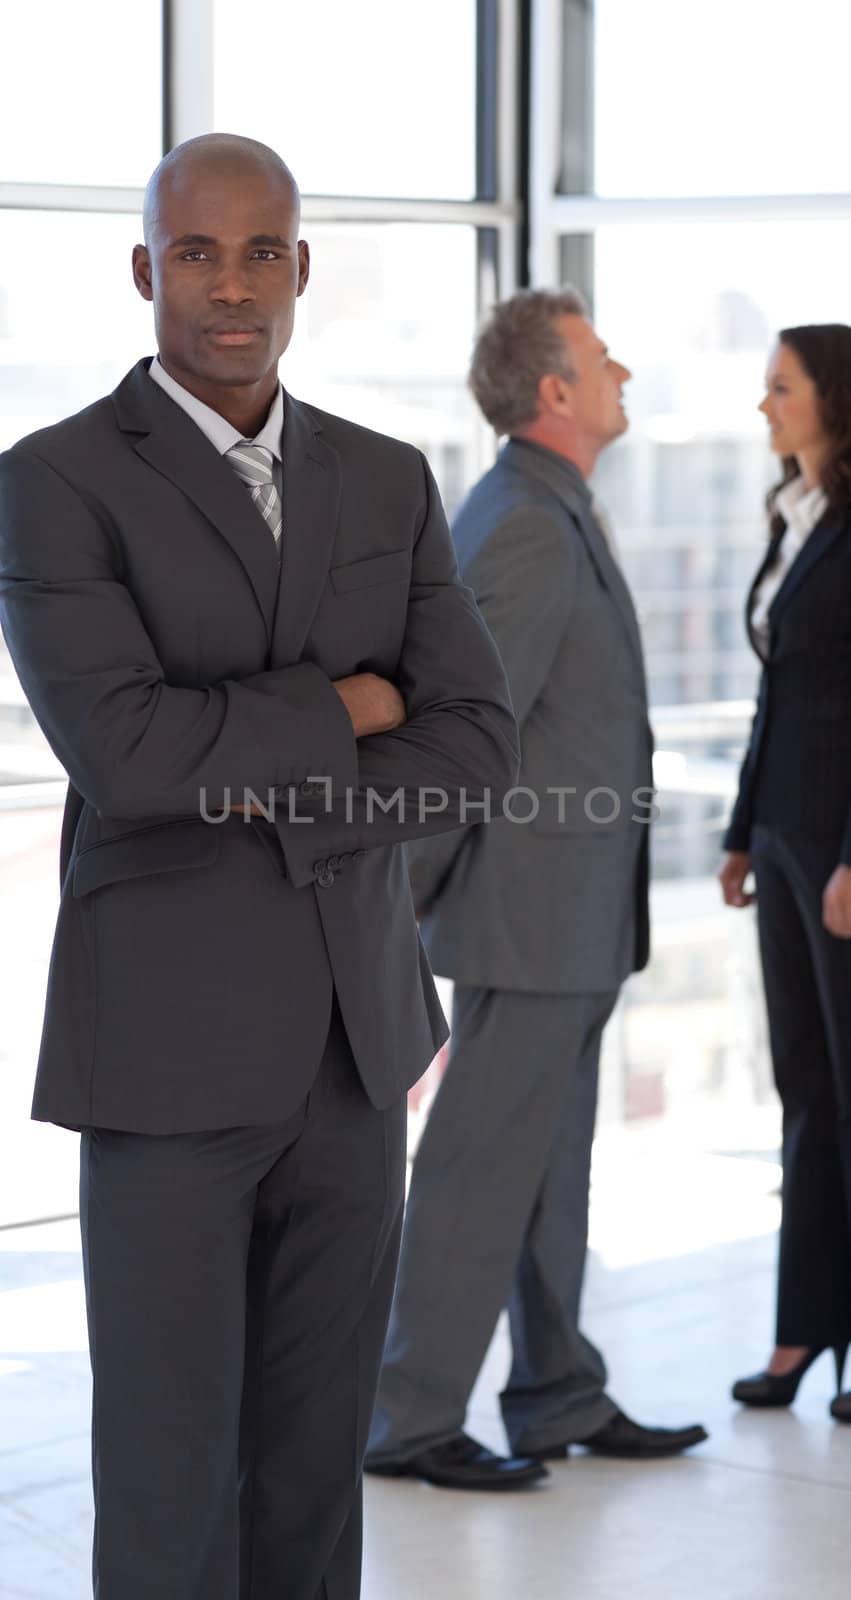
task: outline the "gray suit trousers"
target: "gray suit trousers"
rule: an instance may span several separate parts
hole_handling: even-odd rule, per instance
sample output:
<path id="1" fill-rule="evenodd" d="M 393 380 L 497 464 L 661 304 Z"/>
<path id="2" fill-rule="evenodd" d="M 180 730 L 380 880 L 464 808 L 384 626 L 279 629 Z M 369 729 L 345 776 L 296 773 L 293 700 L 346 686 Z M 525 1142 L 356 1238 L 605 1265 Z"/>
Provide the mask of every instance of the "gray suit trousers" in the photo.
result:
<path id="1" fill-rule="evenodd" d="M 601 1038 L 618 994 L 562 995 L 465 988 L 455 990 L 450 1059 L 416 1156 L 404 1226 L 400 1265 L 369 1448 L 369 1461 L 388 1465 L 446 1439 L 463 1426 L 469 1397 L 502 1308 L 508 1309 L 514 1362 L 500 1404 L 509 1441 L 516 1452 L 589 1437 L 616 1412 L 605 1392 L 606 1371 L 601 1355 L 579 1331 L 578 1319 L 587 1242 L 588 1196 Z"/>
<path id="2" fill-rule="evenodd" d="M 354 1600 L 360 1595 L 362 1464 L 392 1294 L 404 1193 L 404 1099 L 385 1112 L 372 1107 L 359 1079 L 336 1005 L 322 1063 L 307 1100 L 286 1122 L 201 1133 L 157 1136 L 88 1128 L 82 1138 L 81 1218 L 94 1388 L 95 1600 Z"/>

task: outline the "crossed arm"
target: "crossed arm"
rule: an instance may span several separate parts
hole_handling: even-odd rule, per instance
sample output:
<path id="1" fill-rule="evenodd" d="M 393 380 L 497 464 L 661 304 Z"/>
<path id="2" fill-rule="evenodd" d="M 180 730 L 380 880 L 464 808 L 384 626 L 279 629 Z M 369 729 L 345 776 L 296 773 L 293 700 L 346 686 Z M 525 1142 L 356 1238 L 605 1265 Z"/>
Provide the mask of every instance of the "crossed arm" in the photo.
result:
<path id="1" fill-rule="evenodd" d="M 192 689 L 169 684 L 133 594 L 123 580 L 119 553 L 101 510 L 44 459 L 20 445 L 0 458 L 0 618 L 13 661 L 40 725 L 77 791 L 104 815 L 129 819 L 198 814 L 202 791 L 211 809 L 246 787 L 266 796 L 321 774 L 334 792 L 405 789 L 404 820 L 379 815 L 371 828 L 345 828 L 346 849 L 385 845 L 420 831 L 413 796 L 420 785 L 444 785 L 451 794 L 448 812 L 430 819 L 432 832 L 452 825 L 461 786 L 508 788 L 517 770 L 516 731 L 500 662 L 468 592 L 460 584 L 436 488 L 423 461 L 424 486 L 398 683 L 390 686 L 368 674 L 334 682 L 310 661 Z M 313 859 L 333 846 L 334 817 L 318 817 L 315 828 L 284 829 L 282 840 L 295 883 L 311 881 Z"/>

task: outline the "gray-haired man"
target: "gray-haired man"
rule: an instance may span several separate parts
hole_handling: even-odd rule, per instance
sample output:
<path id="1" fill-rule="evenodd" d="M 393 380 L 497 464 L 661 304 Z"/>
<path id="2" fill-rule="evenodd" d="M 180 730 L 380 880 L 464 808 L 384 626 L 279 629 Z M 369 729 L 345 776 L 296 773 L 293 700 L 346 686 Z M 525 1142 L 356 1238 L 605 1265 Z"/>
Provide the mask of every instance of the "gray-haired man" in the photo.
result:
<path id="1" fill-rule="evenodd" d="M 628 427 L 621 390 L 631 374 L 611 357 L 575 291 L 521 293 L 496 309 L 476 342 L 470 383 L 485 417 L 509 442 L 466 501 L 453 530 L 460 564 L 503 657 L 522 740 L 520 786 L 506 816 L 409 850 L 414 894 L 435 971 L 455 980 L 451 1056 L 415 1161 L 397 1286 L 366 1466 L 377 1473 L 418 1476 L 449 1487 L 512 1488 L 544 1476 L 543 1460 L 564 1456 L 573 1442 L 610 1455 L 642 1459 L 676 1453 L 706 1438 L 703 1428 L 646 1428 L 628 1419 L 605 1392 L 605 1362 L 577 1326 L 587 1237 L 588 1192 L 601 1037 L 624 979 L 648 960 L 648 825 L 652 808 L 652 756 L 640 635 L 629 591 L 594 511 L 587 481 L 600 452 Z M 513 1364 L 500 1404 L 513 1456 L 496 1456 L 462 1431 L 469 1395 L 502 1307 L 509 1310 Z"/>

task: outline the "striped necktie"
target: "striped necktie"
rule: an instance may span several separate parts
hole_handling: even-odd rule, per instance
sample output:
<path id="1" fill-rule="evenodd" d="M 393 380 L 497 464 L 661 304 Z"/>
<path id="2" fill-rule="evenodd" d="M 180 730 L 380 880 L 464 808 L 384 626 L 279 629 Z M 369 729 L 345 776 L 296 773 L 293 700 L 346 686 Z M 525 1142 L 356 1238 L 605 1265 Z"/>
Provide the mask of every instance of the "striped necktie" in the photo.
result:
<path id="1" fill-rule="evenodd" d="M 270 530 L 279 551 L 283 520 L 281 498 L 274 483 L 273 468 L 273 455 L 270 450 L 249 440 L 243 439 L 226 451 L 226 458 L 240 479 L 248 488 L 253 502 L 257 507 Z"/>

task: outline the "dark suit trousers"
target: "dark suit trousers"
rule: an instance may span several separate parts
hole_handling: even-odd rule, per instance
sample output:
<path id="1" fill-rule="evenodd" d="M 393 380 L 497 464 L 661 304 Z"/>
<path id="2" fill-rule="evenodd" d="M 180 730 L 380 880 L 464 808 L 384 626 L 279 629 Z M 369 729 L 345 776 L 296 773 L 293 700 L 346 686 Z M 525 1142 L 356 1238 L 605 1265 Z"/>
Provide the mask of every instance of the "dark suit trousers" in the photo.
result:
<path id="1" fill-rule="evenodd" d="M 450 1059 L 416 1154 L 405 1219 L 400 1265 L 368 1455 L 376 1465 L 400 1462 L 462 1429 L 471 1391 L 502 1309 L 508 1308 L 513 1360 L 500 1403 L 511 1448 L 520 1451 L 586 1438 L 609 1420 L 616 1408 L 605 1392 L 606 1370 L 602 1356 L 579 1329 L 579 1313 L 586 1253 L 590 1169 L 602 1034 L 617 997 L 616 992 L 587 995 L 540 994 L 462 987 L 454 989 Z"/>
<path id="2" fill-rule="evenodd" d="M 82 1139 L 81 1218 L 94 1387 L 93 1456 L 95 1495 L 94 1593 L 97 1600 L 355 1600 L 361 1589 L 361 1471 L 395 1274 L 404 1190 L 404 1100 L 385 1113 L 376 1111 L 364 1093 L 335 1004 L 323 1061 L 307 1101 L 284 1123 L 188 1135 L 156 1136 L 89 1129 Z"/>
<path id="3" fill-rule="evenodd" d="M 851 1339 L 851 944 L 828 933 L 821 921 L 822 892 L 839 859 L 839 842 L 804 837 L 758 826 L 753 830 L 752 854 L 757 886 L 759 935 L 774 1071 L 783 1109 L 783 1203 L 779 1257 L 777 1342 L 788 1346 L 838 1345 Z"/>

